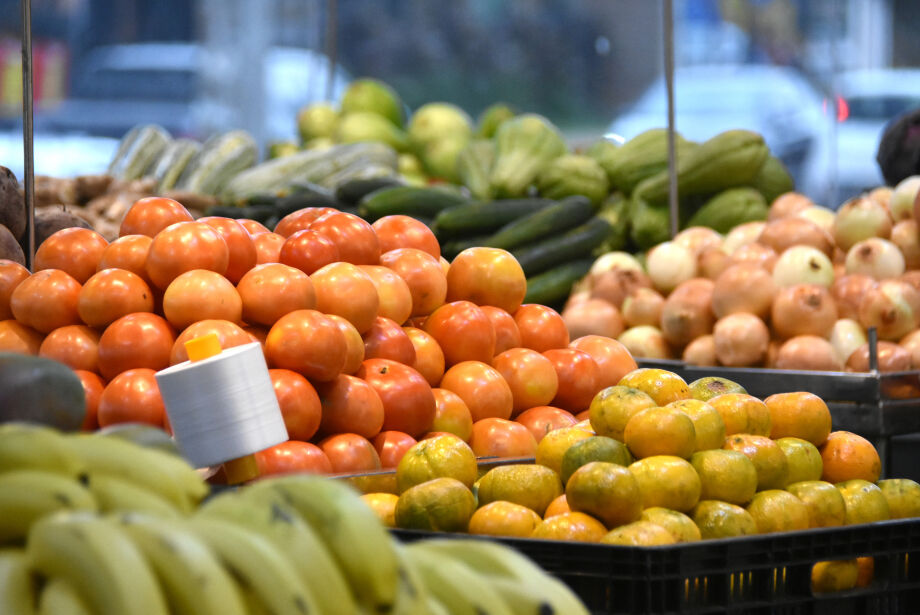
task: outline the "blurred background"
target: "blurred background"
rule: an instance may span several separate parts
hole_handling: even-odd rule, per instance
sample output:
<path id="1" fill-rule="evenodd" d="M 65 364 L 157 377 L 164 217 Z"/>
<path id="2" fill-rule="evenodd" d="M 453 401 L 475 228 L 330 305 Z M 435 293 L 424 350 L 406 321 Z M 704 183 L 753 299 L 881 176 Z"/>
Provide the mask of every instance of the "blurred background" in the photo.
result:
<path id="1" fill-rule="evenodd" d="M 666 125 L 663 67 L 662 2 L 589 0 L 455 0 L 447 4 L 416 0 L 32 0 L 35 104 L 35 167 L 38 174 L 65 176 L 104 171 L 119 138 L 136 123 L 157 122 L 174 134 L 202 138 L 233 127 L 249 130 L 261 144 L 296 137 L 296 110 L 311 101 L 336 100 L 349 80 L 366 75 L 389 82 L 411 108 L 434 100 L 452 101 L 474 116 L 496 100 L 549 117 L 575 146 L 604 134 L 628 139 L 644 129 Z M 834 208 L 861 189 L 883 182 L 875 158 L 880 133 L 892 118 L 920 105 L 920 4 L 914 0 L 676 0 L 675 23 L 677 129 L 690 139 L 703 139 L 729 127 L 759 130 L 795 176 L 798 189 L 820 203 Z M 22 175 L 20 0 L 0 0 L 0 163 Z M 333 50 L 335 71 L 331 80 L 329 51 Z"/>

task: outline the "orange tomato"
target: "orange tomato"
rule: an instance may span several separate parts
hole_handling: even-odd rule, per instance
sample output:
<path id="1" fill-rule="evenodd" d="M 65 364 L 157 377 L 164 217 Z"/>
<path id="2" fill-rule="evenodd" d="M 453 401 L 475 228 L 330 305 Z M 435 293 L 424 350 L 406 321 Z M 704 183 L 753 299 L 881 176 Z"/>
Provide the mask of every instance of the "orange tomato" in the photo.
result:
<path id="1" fill-rule="evenodd" d="M 598 390 L 616 385 L 628 373 L 638 368 L 637 364 L 627 348 L 617 340 L 608 337 L 597 335 L 586 335 L 570 342 L 569 346 L 587 353 L 594 359 L 599 368 L 599 378 L 597 384 Z"/>
<path id="2" fill-rule="evenodd" d="M 434 387 L 439 384 L 445 370 L 445 359 L 443 351 L 435 338 L 423 330 L 415 327 L 405 326 L 404 328 L 415 349 L 415 359 L 411 366 L 423 376 L 430 386 Z"/>
<path id="3" fill-rule="evenodd" d="M 325 313 L 340 315 L 353 324 L 362 335 L 370 329 L 376 319 L 379 303 L 376 288 L 368 275 L 355 265 L 347 262 L 336 262 L 325 266 L 316 271 L 310 276 L 316 293 L 316 309 Z"/>
<path id="4" fill-rule="evenodd" d="M 537 443 L 530 431 L 523 424 L 500 418 L 486 418 L 474 422 L 469 443 L 477 457 L 497 457 L 501 458 L 514 457 L 534 457 L 536 453 Z"/>
<path id="5" fill-rule="evenodd" d="M 330 436 L 320 441 L 319 446 L 326 454 L 331 463 L 333 472 L 338 473 L 358 473 L 372 471 L 381 469 L 381 461 L 377 452 L 372 443 L 367 439 L 359 435 L 351 433 L 343 433 Z"/>
<path id="6" fill-rule="evenodd" d="M 19 283 L 13 291 L 10 298 L 10 308 L 16 320 L 42 333 L 46 333 L 63 326 L 81 323 L 77 308 L 81 284 L 66 272 L 55 269 L 48 269 L 34 273 Z"/>
<path id="7" fill-rule="evenodd" d="M 391 360 L 379 359 L 365 359 L 355 376 L 366 381 L 379 395 L 384 407 L 384 421 L 382 429 L 402 431 L 416 438 L 430 430 L 436 411 L 436 402 L 430 386 L 420 373 L 410 367 Z"/>
<path id="8" fill-rule="evenodd" d="M 378 315 L 386 317 L 400 324 L 405 323 L 412 313 L 412 296 L 408 285 L 397 273 L 386 267 L 379 265 L 361 265 L 358 267 L 368 275 L 376 288 L 379 300 Z"/>
<path id="9" fill-rule="evenodd" d="M 488 317 L 492 325 L 496 338 L 494 354 L 497 355 L 509 349 L 521 347 L 521 336 L 513 317 L 503 309 L 492 306 L 480 306 L 480 310 Z"/>
<path id="10" fill-rule="evenodd" d="M 225 241 L 217 230 L 202 222 L 179 222 L 157 233 L 150 245 L 145 266 L 148 276 L 155 286 L 161 289 L 166 289 L 172 281 L 184 272 L 199 269 L 209 270 L 222 275 L 226 272 L 229 262 L 229 250 Z"/>
<path id="11" fill-rule="evenodd" d="M 511 389 L 498 370 L 485 363 L 477 361 L 464 361 L 448 369 L 441 380 L 440 387 L 454 392 L 466 403 L 474 422 L 491 417 L 506 419 L 510 418 L 512 412 L 513 400 Z"/>
<path id="12" fill-rule="evenodd" d="M 98 332 L 84 325 L 70 325 L 56 329 L 48 334 L 42 342 L 38 354 L 44 357 L 60 361 L 75 370 L 83 370 L 94 372 L 98 371 L 98 347 L 100 336 Z"/>
<path id="13" fill-rule="evenodd" d="M 286 239 L 282 235 L 271 232 L 260 233 L 253 236 L 253 242 L 257 252 L 257 264 L 271 263 L 280 262 L 280 252 Z"/>
<path id="14" fill-rule="evenodd" d="M 94 327 L 104 327 L 121 317 L 130 313 L 154 311 L 154 294 L 143 278 L 128 270 L 111 268 L 99 271 L 90 277 L 84 284 L 79 294 L 77 307 L 79 316 L 85 324 Z"/>
<path id="15" fill-rule="evenodd" d="M 334 211 L 321 216 L 311 223 L 310 228 L 329 238 L 337 247 L 341 260 L 356 265 L 375 265 L 379 263 L 381 252 L 379 241 L 373 228 L 368 222 L 356 215 L 344 212 Z"/>
<path id="16" fill-rule="evenodd" d="M 278 254 L 278 261 L 282 263 L 296 268 L 309 275 L 313 273 L 324 266 L 341 260 L 338 248 L 329 238 L 316 231 L 305 229 L 296 232 L 289 236 L 283 243 Z"/>
<path id="17" fill-rule="evenodd" d="M 372 442 L 380 458 L 382 469 L 396 468 L 407 450 L 417 443 L 416 439 L 405 433 L 391 430 L 381 432 L 373 438 Z"/>
<path id="18" fill-rule="evenodd" d="M 564 321 L 559 313 L 550 307 L 538 304 L 524 304 L 512 314 L 518 327 L 521 338 L 521 346 L 542 352 L 546 350 L 567 347 L 570 341 L 568 331 Z"/>
<path id="19" fill-rule="evenodd" d="M 239 281 L 236 287 L 242 302 L 242 320 L 248 323 L 270 326 L 287 313 L 300 309 L 315 309 L 316 299 L 312 282 L 307 274 L 295 268 L 279 263 L 266 263 L 254 266 Z"/>
<path id="20" fill-rule="evenodd" d="M 290 370 L 282 369 L 270 369 L 269 374 L 287 431 L 290 439 L 306 441 L 313 437 L 319 428 L 322 412 L 319 396 L 313 386 L 301 375 Z"/>
<path id="21" fill-rule="evenodd" d="M 175 333 L 166 320 L 156 314 L 148 313 L 134 313 L 122 317 L 110 324 L 101 335 L 98 346 L 99 360 L 99 373 L 109 381 L 120 373 L 133 368 L 147 368 L 159 370 L 169 366 L 170 354 L 175 338 Z"/>
<path id="22" fill-rule="evenodd" d="M 105 387 L 105 383 L 97 373 L 79 369 L 73 371 L 80 380 L 85 394 L 86 411 L 83 422 L 81 426 L 81 430 L 91 432 L 99 428 L 97 417 L 99 400 Z"/>
<path id="23" fill-rule="evenodd" d="M 538 443 L 548 433 L 553 430 L 573 426 L 578 422 L 575 416 L 565 410 L 551 406 L 543 405 L 530 408 L 516 416 L 514 420 L 527 428 Z"/>
<path id="24" fill-rule="evenodd" d="M 526 278 L 520 265 L 511 253 L 502 249 L 486 247 L 474 247 L 463 250 L 452 260 L 446 277 L 448 285 L 447 301 L 467 300 L 479 305 L 492 305 L 513 314 L 521 305 L 526 293 Z"/>
<path id="25" fill-rule="evenodd" d="M 337 211 L 336 209 L 328 207 L 306 207 L 293 212 L 281 218 L 275 227 L 274 232 L 286 238 L 290 237 L 296 232 L 308 229 L 314 220 L 328 213 Z"/>
<path id="26" fill-rule="evenodd" d="M 236 220 L 253 236 L 259 234 L 271 232 L 266 226 L 259 222 L 248 218 L 240 218 Z"/>
<path id="27" fill-rule="evenodd" d="M 357 377 L 345 374 L 341 374 L 329 382 L 316 384 L 321 404 L 321 418 L 320 431 L 324 434 L 355 433 L 366 438 L 372 438 L 380 433 L 384 420 L 384 410 L 383 403 L 375 389 L 366 382 Z"/>
<path id="28" fill-rule="evenodd" d="M 226 278 L 235 284 L 241 279 L 244 274 L 257 264 L 257 251 L 250 234 L 238 220 L 224 217 L 211 216 L 199 218 L 197 222 L 203 222 L 217 230 L 227 245 L 229 253 L 228 265 L 224 274 Z"/>
<path id="29" fill-rule="evenodd" d="M 294 440 L 290 440 L 255 453 L 260 475 L 264 477 L 292 473 L 328 474 L 332 473 L 332 464 L 324 451 L 312 443 Z"/>
<path id="30" fill-rule="evenodd" d="M 114 377 L 106 386 L 99 400 L 97 414 L 99 427 L 122 423 L 133 422 L 144 423 L 163 428 L 165 424 L 165 406 L 155 376 L 155 370 L 147 368 L 139 368 L 126 370 Z"/>
<path id="31" fill-rule="evenodd" d="M 596 362 L 588 353 L 572 348 L 561 348 L 544 351 L 543 355 L 551 361 L 555 368 L 558 379 L 558 387 L 557 392 L 550 405 L 558 407 L 574 413 L 580 412 L 588 408 L 592 400 L 599 390 L 598 383 L 600 372 Z"/>
<path id="32" fill-rule="evenodd" d="M 144 235 L 153 237 L 162 230 L 174 223 L 192 221 L 193 217 L 187 209 L 180 203 L 172 199 L 159 197 L 147 197 L 136 201 L 128 210 L 122 220 L 119 231 L 119 237 L 130 235 Z"/>
<path id="33" fill-rule="evenodd" d="M 454 392 L 441 388 L 433 388 L 432 391 L 435 397 L 436 405 L 436 414 L 431 427 L 432 431 L 452 433 L 467 442 L 471 435 L 473 422 L 471 413 L 465 402 Z"/>
<path id="34" fill-rule="evenodd" d="M 58 269 L 66 272 L 82 284 L 95 272 L 102 255 L 108 243 L 104 237 L 96 231 L 80 227 L 72 227 L 58 230 L 41 243 L 35 253 L 33 264 L 33 272 L 48 269 Z"/>
<path id="35" fill-rule="evenodd" d="M 489 319 L 478 306 L 469 301 L 461 300 L 444 304 L 433 311 L 425 321 L 424 330 L 434 337 L 443 350 L 446 365 L 450 366 L 466 361 L 491 362 L 494 355 L 495 343 L 495 332 Z"/>
<path id="36" fill-rule="evenodd" d="M 125 235 L 108 244 L 103 251 L 97 266 L 97 271 L 112 268 L 127 270 L 143 278 L 145 282 L 150 283 L 146 270 L 146 260 L 150 245 L 153 241 L 152 237 L 145 235 Z"/>
<path id="37" fill-rule="evenodd" d="M 558 378 L 553 362 L 537 351 L 525 348 L 512 348 L 494 357 L 491 364 L 503 377 L 511 389 L 513 400 L 512 417 L 534 406 L 547 406 L 554 398 L 558 389 Z"/>
<path id="38" fill-rule="evenodd" d="M 415 248 L 426 252 L 439 259 L 441 255 L 440 246 L 437 238 L 428 226 L 413 217 L 404 215 L 390 215 L 377 219 L 372 225 L 378 237 L 381 253 L 394 249 L 403 248 Z"/>
<path id="39" fill-rule="evenodd" d="M 29 270 L 22 265 L 13 261 L 5 259 L 0 259 L 0 320 L 5 320 L 13 318 L 12 312 L 10 306 L 11 295 L 17 286 L 30 275 Z"/>
<path id="40" fill-rule="evenodd" d="M 163 299 L 163 314 L 170 323 L 179 330 L 197 321 L 205 319 L 219 319 L 240 322 L 242 318 L 242 301 L 238 292 L 231 282 L 221 274 L 203 269 L 196 269 L 179 274 L 167 287 Z"/>
<path id="41" fill-rule="evenodd" d="M 360 366 L 365 357 L 365 347 L 364 340 L 361 335 L 354 326 L 349 321 L 342 317 L 334 314 L 326 314 L 327 318 L 335 322 L 344 335 L 346 343 L 346 361 L 341 373 L 348 374 L 354 374 Z"/>
<path id="42" fill-rule="evenodd" d="M 291 312 L 279 319 L 271 328 L 265 342 L 265 353 L 270 366 L 295 370 L 314 382 L 330 381 L 343 371 L 347 357 L 347 345 L 345 336 L 337 324 L 320 311 L 304 309 Z"/>
<path id="43" fill-rule="evenodd" d="M 447 287 L 446 275 L 438 260 L 426 252 L 413 248 L 401 248 L 384 252 L 380 257 L 380 264 L 389 268 L 397 273 L 408 285 L 412 298 L 412 316 L 426 316 L 443 304 L 446 297 Z"/>
<path id="44" fill-rule="evenodd" d="M 14 319 L 0 320 L 0 351 L 10 352 L 14 352 L 22 354 L 37 355 L 44 337 L 41 333 L 21 323 Z"/>
<path id="45" fill-rule="evenodd" d="M 169 355 L 169 364 L 174 365 L 188 360 L 188 356 L 185 343 L 190 340 L 212 333 L 216 334 L 221 348 L 226 349 L 254 342 L 252 336 L 236 323 L 220 319 L 206 319 L 191 324 L 180 333 L 173 343 Z"/>
<path id="46" fill-rule="evenodd" d="M 365 349 L 364 358 L 384 358 L 393 360 L 412 367 L 416 359 L 415 347 L 407 334 L 399 324 L 388 318 L 378 316 L 371 327 L 363 336 Z"/>

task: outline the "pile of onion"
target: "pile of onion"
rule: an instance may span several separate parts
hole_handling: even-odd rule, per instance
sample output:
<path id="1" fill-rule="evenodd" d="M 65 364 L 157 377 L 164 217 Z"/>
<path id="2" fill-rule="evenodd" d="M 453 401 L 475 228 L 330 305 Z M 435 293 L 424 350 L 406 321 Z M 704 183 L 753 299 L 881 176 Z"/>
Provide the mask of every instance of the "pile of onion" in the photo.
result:
<path id="1" fill-rule="evenodd" d="M 868 195 L 860 195 L 844 203 L 838 211 L 835 220 L 833 232 L 834 239 L 838 247 L 845 251 L 849 251 L 852 247 L 861 241 L 874 237 L 885 238 L 889 237 L 893 226 L 891 215 L 883 203 Z"/>
<path id="2" fill-rule="evenodd" d="M 920 326 L 920 293 L 910 284 L 901 280 L 882 280 L 875 286 L 866 291 L 859 308 L 859 323 L 866 328 L 875 327 L 879 338 L 883 340 L 898 340 Z"/>
<path id="3" fill-rule="evenodd" d="M 780 289 L 777 293 L 771 308 L 771 322 L 776 335 L 785 340 L 800 335 L 815 335 L 827 339 L 838 317 L 837 308 L 827 288 L 812 284 L 799 284 Z"/>
<path id="4" fill-rule="evenodd" d="M 671 347 L 682 348 L 695 339 L 711 332 L 715 320 L 712 309 L 714 282 L 705 278 L 694 278 L 680 284 L 667 298 L 662 309 L 660 329 L 665 339 Z"/>
<path id="5" fill-rule="evenodd" d="M 626 297 L 639 287 L 651 288 L 652 283 L 648 276 L 641 270 L 631 269 L 613 268 L 592 276 L 591 293 L 591 298 L 604 299 L 619 309 Z"/>
<path id="6" fill-rule="evenodd" d="M 752 314 L 746 313 L 736 313 L 727 316 L 717 321 L 713 330 L 713 339 L 715 355 L 720 365 L 731 367 L 744 367 L 757 365 L 765 358 L 770 338 L 769 330 L 763 320 Z"/>
<path id="7" fill-rule="evenodd" d="M 844 364 L 829 341 L 823 337 L 812 335 L 801 335 L 790 338 L 781 345 L 774 361 L 774 368 L 779 369 L 835 371 L 843 371 Z"/>
<path id="8" fill-rule="evenodd" d="M 627 348 L 632 356 L 637 358 L 666 359 L 671 358 L 672 352 L 660 329 L 654 326 L 642 325 L 627 329 L 616 339 Z"/>
<path id="9" fill-rule="evenodd" d="M 802 217 L 795 216 L 778 219 L 767 223 L 756 242 L 772 248 L 779 254 L 790 248 L 797 246 L 810 246 L 819 250 L 829 257 L 833 254 L 834 242 L 829 233 L 813 222 Z"/>
<path id="10" fill-rule="evenodd" d="M 760 266 L 752 263 L 742 263 L 728 267 L 715 281 L 712 293 L 712 310 L 717 319 L 737 312 L 748 312 L 763 318 L 768 317 L 776 292 L 776 286 L 770 273 Z"/>
<path id="11" fill-rule="evenodd" d="M 652 288 L 640 287 L 633 290 L 623 301 L 621 308 L 622 315 L 626 326 L 630 327 L 642 325 L 658 326 L 661 321 L 661 314 L 665 299 L 662 295 Z"/>
<path id="12" fill-rule="evenodd" d="M 912 365 L 911 353 L 906 349 L 896 343 L 888 341 L 879 341 L 877 345 L 878 363 L 878 369 L 882 372 L 889 372 L 910 370 Z M 846 370 L 853 372 L 869 372 L 869 348 L 868 343 L 861 346 L 852 353 L 846 362 Z"/>

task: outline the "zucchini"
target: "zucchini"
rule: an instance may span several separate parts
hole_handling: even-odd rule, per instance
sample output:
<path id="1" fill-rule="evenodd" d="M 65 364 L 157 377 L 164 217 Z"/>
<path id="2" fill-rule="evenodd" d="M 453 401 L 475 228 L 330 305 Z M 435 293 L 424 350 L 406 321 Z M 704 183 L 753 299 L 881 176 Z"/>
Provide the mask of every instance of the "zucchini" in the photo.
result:
<path id="1" fill-rule="evenodd" d="M 108 169 L 108 174 L 118 179 L 127 180 L 134 180 L 145 176 L 155 163 L 171 140 L 169 133 L 160 126 L 153 124 L 134 126 L 122 139 Z"/>
<path id="2" fill-rule="evenodd" d="M 215 136 L 205 142 L 201 149 L 187 165 L 175 185 L 175 189 L 204 194 L 216 195 L 225 184 L 242 171 L 255 164 L 258 154 L 258 149 L 252 136 L 240 129 Z"/>
<path id="3" fill-rule="evenodd" d="M 442 187 L 428 187 L 398 186 L 378 190 L 371 193 L 362 198 L 358 207 L 359 214 L 366 219 L 372 221 L 388 215 L 402 214 L 411 216 L 434 217 L 447 208 L 456 205 L 468 202 L 468 198 L 456 191 Z"/>
<path id="4" fill-rule="evenodd" d="M 510 250 L 527 244 L 552 234 L 564 231 L 584 223 L 596 213 L 595 205 L 586 197 L 577 195 L 562 199 L 549 206 L 519 218 L 503 226 L 482 245 Z"/>
<path id="5" fill-rule="evenodd" d="M 574 284 L 588 274 L 593 262 L 592 258 L 579 258 L 553 267 L 537 275 L 528 278 L 524 303 L 533 303 L 547 305 L 561 311 L 562 306 L 569 295 Z"/>
<path id="6" fill-rule="evenodd" d="M 357 205 L 363 197 L 379 189 L 400 186 L 405 184 L 398 177 L 392 176 L 379 176 L 368 178 L 353 178 L 342 182 L 337 185 L 335 189 L 335 199 L 343 203 L 350 205 Z"/>
<path id="7" fill-rule="evenodd" d="M 482 235 L 494 232 L 514 220 L 555 204 L 553 200 L 542 198 L 523 198 L 519 199 L 505 199 L 481 202 L 475 201 L 443 210 L 435 218 L 438 237 L 448 238 L 459 237 L 466 235 Z"/>
<path id="8" fill-rule="evenodd" d="M 611 224 L 603 217 L 595 215 L 587 222 L 560 235 L 526 246 L 511 251 L 520 264 L 526 276 L 531 276 L 547 270 L 559 263 L 591 255 L 592 251 L 606 239 L 612 229 Z"/>
<path id="9" fill-rule="evenodd" d="M 191 160 L 202 148 L 201 144 L 191 139 L 180 138 L 174 140 L 167 145 L 157 161 L 152 174 L 157 183 L 156 192 L 160 193 L 173 188 L 181 174 Z"/>

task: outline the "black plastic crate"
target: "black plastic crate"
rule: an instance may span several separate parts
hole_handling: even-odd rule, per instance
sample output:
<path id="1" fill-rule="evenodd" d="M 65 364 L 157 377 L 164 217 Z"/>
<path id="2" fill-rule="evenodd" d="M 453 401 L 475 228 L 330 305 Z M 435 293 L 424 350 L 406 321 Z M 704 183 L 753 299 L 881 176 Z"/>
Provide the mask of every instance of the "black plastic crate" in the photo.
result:
<path id="1" fill-rule="evenodd" d="M 920 518 L 861 525 L 773 534 L 654 547 L 627 547 L 571 542 L 513 538 L 483 538 L 507 544 L 528 556 L 550 573 L 568 584 L 593 613 L 628 614 L 793 614 L 876 615 L 920 613 Z M 854 558 L 862 555 L 875 557 L 874 579 L 870 586 L 833 594 L 812 594 L 810 580 L 811 566 L 818 561 Z M 431 537 L 466 538 L 470 535 L 392 530 L 404 542 Z"/>

